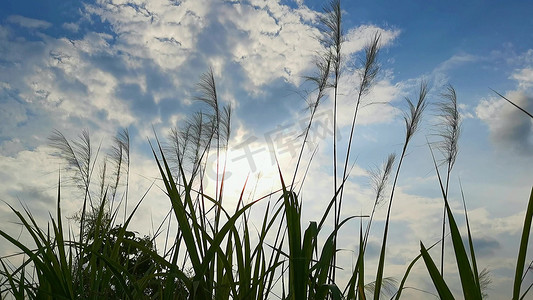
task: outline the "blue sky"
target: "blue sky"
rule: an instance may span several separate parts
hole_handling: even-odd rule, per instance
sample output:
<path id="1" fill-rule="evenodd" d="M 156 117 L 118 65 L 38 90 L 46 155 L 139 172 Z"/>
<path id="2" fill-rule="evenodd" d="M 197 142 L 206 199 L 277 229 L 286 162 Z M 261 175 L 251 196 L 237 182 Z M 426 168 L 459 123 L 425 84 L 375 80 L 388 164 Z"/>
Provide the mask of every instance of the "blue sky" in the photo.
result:
<path id="1" fill-rule="evenodd" d="M 85 128 L 89 129 L 96 144 L 102 141 L 104 151 L 118 130 L 128 128 L 132 136 L 132 193 L 140 196 L 158 176 L 146 139 L 153 138 L 152 125 L 160 137 L 166 136 L 171 128 L 179 125 L 193 112 L 204 108 L 192 100 L 200 75 L 213 67 L 221 101 L 234 107 L 232 147 L 228 193 L 237 191 L 248 173 L 261 174 L 256 195 L 270 191 L 278 184 L 270 150 L 273 146 L 286 172 L 290 173 L 296 159 L 291 145 L 309 114 L 305 110 L 305 98 L 312 95 L 311 87 L 302 78 L 313 73 L 313 57 L 321 48 L 316 27 L 323 1 L 165 1 L 28 1 L 4 1 L 0 6 L 0 199 L 12 204 L 24 201 L 45 223 L 48 210 L 53 210 L 60 162 L 52 157 L 46 139 L 56 128 L 73 139 Z M 357 75 L 357 63 L 364 45 L 375 32 L 381 32 L 382 46 L 379 58 L 381 69 L 376 85 L 365 98 L 356 129 L 352 155 L 355 166 L 347 186 L 348 201 L 343 212 L 346 216 L 370 210 L 372 197 L 367 170 L 381 163 L 388 153 L 400 151 L 403 137 L 401 110 L 405 108 L 404 97 L 414 98 L 420 80 L 427 80 L 431 88 L 428 100 L 434 104 L 447 83 L 456 88 L 463 120 L 459 154 L 452 178 L 451 199 L 457 214 L 461 216 L 459 177 L 462 183 L 480 253 L 480 264 L 493 272 L 493 286 L 489 293 L 493 299 L 508 297 L 526 201 L 533 182 L 533 121 L 495 95 L 490 88 L 502 93 L 529 111 L 533 110 L 533 3 L 529 1 L 480 1 L 342 1 L 345 39 L 343 47 L 345 60 L 339 103 L 340 153 L 345 152 Z M 386 275 L 400 276 L 418 251 L 418 242 L 432 243 L 438 239 L 442 203 L 426 140 L 435 141 L 436 112 L 431 104 L 405 161 L 393 206 L 393 223 Z M 331 98 L 327 98 L 320 106 L 323 134 L 315 137 L 318 148 L 303 189 L 305 220 L 319 219 L 332 189 L 331 150 Z M 153 189 L 135 226 L 149 229 L 149 219 L 159 220 L 168 205 L 158 189 Z M 421 264 L 411 278 L 410 286 L 431 290 L 426 272 Z M 0 227 L 16 232 L 13 217 L 4 204 L 0 209 Z M 385 210 L 381 208 L 376 225 L 372 242 L 379 244 Z M 356 249 L 356 238 L 347 230 L 343 247 Z M 67 211 L 75 212 L 80 204 L 73 198 L 64 201 Z M 243 156 L 244 144 L 254 151 L 253 164 Z M 427 295 L 413 292 L 412 298 L 426 299 Z M 453 274 L 454 262 L 450 260 L 445 267 Z M 2 244 L 0 255 L 8 254 L 10 249 Z"/>

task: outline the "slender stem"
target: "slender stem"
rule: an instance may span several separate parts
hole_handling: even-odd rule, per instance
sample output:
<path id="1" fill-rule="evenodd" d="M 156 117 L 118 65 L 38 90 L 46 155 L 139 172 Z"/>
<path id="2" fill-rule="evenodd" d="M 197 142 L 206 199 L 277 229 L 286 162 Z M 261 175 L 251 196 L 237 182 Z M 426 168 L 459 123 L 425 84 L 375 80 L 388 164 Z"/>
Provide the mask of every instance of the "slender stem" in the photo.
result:
<path id="1" fill-rule="evenodd" d="M 305 130 L 304 138 L 300 150 L 298 158 L 291 183 L 290 188 L 291 192 L 292 191 L 294 184 L 295 180 L 299 167 L 303 153 L 310 129 L 312 125 L 313 119 L 317 109 L 318 105 L 318 101 L 320 100 L 322 91 L 320 89 L 318 98 L 316 104 L 314 105 L 313 106 L 309 122 Z"/>
<path id="2" fill-rule="evenodd" d="M 394 179 L 388 206 L 387 215 L 386 219 L 383 239 L 381 248 L 380 259 L 377 272 L 376 279 L 376 284 L 375 282 L 376 288 L 381 286 L 382 282 L 384 265 L 386 244 L 387 240 L 391 210 L 393 198 L 394 196 L 395 188 L 401 167 L 407 148 L 408 142 L 406 141 L 403 147 L 402 153 L 400 158 Z M 374 293 L 374 299 L 377 300 L 379 299 L 379 290 Z"/>
<path id="3" fill-rule="evenodd" d="M 333 149 L 333 167 L 334 187 L 333 191 L 335 200 L 334 201 L 334 230 L 337 230 L 339 222 L 340 216 L 340 203 L 338 203 L 337 190 L 337 93 L 338 73 L 336 73 L 335 85 L 334 98 L 334 118 L 333 122 L 334 130 L 333 140 L 334 138 Z M 335 253 L 333 254 L 331 268 L 331 276 L 330 280 L 333 282 L 335 281 L 336 265 L 336 259 L 337 239 L 334 239 L 334 245 Z"/>
<path id="4" fill-rule="evenodd" d="M 360 101 L 362 97 L 362 90 L 360 90 L 358 96 L 358 97 L 354 111 L 351 127 L 350 134 L 347 151 L 344 165 L 343 174 L 342 178 L 344 182 L 345 178 L 346 180 L 348 163 L 351 150 L 351 146 L 353 138 L 353 134 L 356 122 Z M 338 214 L 340 215 L 341 206 L 343 197 L 344 185 L 342 185 L 340 190 L 339 201 Z"/>
<path id="5" fill-rule="evenodd" d="M 441 276 L 444 276 L 444 270 L 445 250 L 445 239 L 446 219 L 447 213 L 446 206 L 444 203 L 443 214 L 442 232 L 441 243 Z M 448 197 L 448 193 L 449 181 L 451 170 L 452 167 L 451 160 L 448 161 L 447 172 L 446 185 L 445 190 L 446 198 Z"/>

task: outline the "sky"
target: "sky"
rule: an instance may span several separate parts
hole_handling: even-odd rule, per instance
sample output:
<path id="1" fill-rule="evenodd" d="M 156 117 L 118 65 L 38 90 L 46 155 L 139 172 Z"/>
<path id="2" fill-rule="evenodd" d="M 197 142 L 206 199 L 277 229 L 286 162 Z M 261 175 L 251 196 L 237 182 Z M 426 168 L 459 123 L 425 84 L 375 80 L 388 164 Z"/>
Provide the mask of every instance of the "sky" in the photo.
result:
<path id="1" fill-rule="evenodd" d="M 23 202 L 44 225 L 55 208 L 59 175 L 67 196 L 61 202 L 66 212 L 75 213 L 82 203 L 67 175 L 47 140 L 56 129 L 73 141 L 85 129 L 90 132 L 94 147 L 102 146 L 100 158 L 109 150 L 116 133 L 127 127 L 131 136 L 131 157 L 130 198 L 137 202 L 153 183 L 132 226 L 145 235 L 165 216 L 168 204 L 159 187 L 158 173 L 148 142 L 158 136 L 164 141 L 172 128 L 180 128 L 191 114 L 207 108 L 193 99 L 201 76 L 212 67 L 220 102 L 233 108 L 226 193 L 239 193 L 247 174 L 252 178 L 246 193 L 250 200 L 280 187 L 274 159 L 278 159 L 286 177 L 291 177 L 301 142 L 297 137 L 310 116 L 305 103 L 316 94 L 306 77 L 316 73 L 314 62 L 317 54 L 324 50 L 319 41 L 318 21 L 323 11 L 323 1 L 139 0 L 57 1 L 18 0 L 0 3 L 0 201 L 0 229 L 16 233 L 21 230 L 7 204 L 20 208 Z M 501 93 L 528 111 L 533 113 L 533 1 L 362 1 L 343 1 L 343 65 L 338 98 L 339 157 L 345 156 L 364 46 L 376 32 L 381 35 L 380 72 L 370 92 L 363 99 L 356 126 L 350 161 L 354 166 L 346 185 L 343 217 L 371 211 L 373 195 L 369 175 L 391 152 L 400 153 L 404 137 L 402 111 L 406 109 L 405 98 L 416 99 L 421 80 L 429 83 L 428 106 L 416 136 L 411 143 L 396 187 L 385 275 L 399 278 L 419 251 L 419 242 L 429 245 L 439 240 L 443 204 L 427 141 L 438 142 L 439 117 L 435 107 L 448 83 L 456 89 L 462 121 L 458 158 L 450 181 L 450 203 L 464 231 L 460 181 L 464 192 L 480 267 L 490 269 L 493 283 L 488 291 L 491 299 L 509 298 L 525 209 L 533 181 L 533 120 L 496 95 L 491 89 Z M 332 93 L 330 89 L 318 110 L 316 128 L 303 159 L 307 163 L 316 147 L 301 193 L 305 222 L 319 219 L 333 190 L 332 157 Z M 369 243 L 367 280 L 373 280 L 386 209 L 379 208 Z M 352 222 L 342 232 L 340 260 L 349 266 L 359 239 L 353 233 L 359 222 Z M 425 267 L 418 262 L 408 282 L 409 286 L 434 293 Z M 446 255 L 447 280 L 457 283 L 455 262 Z M 431 295 L 409 288 L 409 299 L 428 299 Z M 12 254 L 13 248 L 1 242 L 0 255 Z M 213 176 L 209 176 L 207 186 L 213 188 Z M 461 296 L 456 283 L 452 291 Z M 530 250 L 526 262 L 533 260 Z M 525 281 L 533 281 L 531 272 Z"/>

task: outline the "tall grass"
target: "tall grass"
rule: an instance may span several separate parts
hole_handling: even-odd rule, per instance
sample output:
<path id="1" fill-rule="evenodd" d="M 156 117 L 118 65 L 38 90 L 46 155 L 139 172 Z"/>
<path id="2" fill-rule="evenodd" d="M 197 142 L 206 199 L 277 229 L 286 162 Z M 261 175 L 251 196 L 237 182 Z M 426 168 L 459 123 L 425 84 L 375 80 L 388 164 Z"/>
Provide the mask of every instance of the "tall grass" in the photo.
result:
<path id="1" fill-rule="evenodd" d="M 450 85 L 448 85 L 445 92 L 442 95 L 444 101 L 438 103 L 439 115 L 441 122 L 438 126 L 440 131 L 438 135 L 442 138 L 441 142 L 438 145 L 439 150 L 441 151 L 443 156 L 442 163 L 446 165 L 445 193 L 447 198 L 448 194 L 451 173 L 458 153 L 458 140 L 460 135 L 461 121 L 460 115 L 458 109 L 456 90 Z M 445 231 L 446 229 L 445 224 L 447 211 L 445 204 L 443 210 L 442 225 L 441 248 L 441 261 L 440 270 L 442 275 L 444 275 Z"/>
<path id="2" fill-rule="evenodd" d="M 333 174 L 334 220 L 334 228 L 338 228 L 340 220 L 340 200 L 337 199 L 338 190 L 337 171 L 337 103 L 339 84 L 341 75 L 343 58 L 342 51 L 342 46 L 344 39 L 342 24 L 342 13 L 340 4 L 340 0 L 333 0 L 328 2 L 324 7 L 324 13 L 320 20 L 322 37 L 321 42 L 328 51 L 325 54 L 331 62 L 331 82 L 328 81 L 328 86 L 333 88 Z M 335 277 L 335 269 L 336 253 L 333 253 L 332 262 L 330 270 L 330 283 Z M 336 245 L 336 239 L 333 244 Z"/>
<path id="3" fill-rule="evenodd" d="M 230 148 L 232 110 L 217 93 L 216 78 L 211 68 L 200 77 L 195 98 L 204 105 L 203 110 L 191 115 L 183 124 L 171 130 L 165 142 L 155 136 L 150 144 L 160 177 L 159 182 L 170 204 L 170 209 L 151 236 L 140 236 L 128 228 L 147 194 L 133 196 L 138 203 L 128 212 L 129 193 L 130 135 L 125 129 L 114 138 L 110 153 L 104 155 L 100 146 L 94 151 L 88 131 L 83 131 L 77 139 L 70 140 L 58 131 L 53 132 L 49 142 L 66 165 L 59 178 L 56 212 L 47 226 L 39 225 L 27 206 L 21 211 L 9 206 L 31 239 L 27 245 L 1 229 L 0 234 L 4 240 L 18 248 L 23 259 L 20 265 L 11 264 L 8 257 L 0 257 L 0 296 L 21 299 L 278 299 L 334 299 L 401 298 L 413 266 L 422 259 L 439 296 L 444 299 L 454 298 L 443 272 L 445 230 L 448 225 L 464 299 L 482 299 L 487 282 L 486 271 L 479 272 L 464 196 L 463 202 L 466 219 L 468 248 L 464 243 L 448 199 L 451 172 L 456 159 L 460 126 L 456 91 L 448 85 L 439 108 L 443 123 L 439 124 L 440 148 L 446 169 L 442 178 L 437 158 L 432 157 L 444 205 L 442 239 L 429 247 L 420 242 L 420 254 L 412 260 L 399 282 L 396 278 L 386 277 L 386 257 L 393 205 L 402 167 L 413 137 L 419 129 L 428 101 L 428 83 L 421 82 L 414 101 L 407 97 L 404 115 L 405 134 L 400 154 L 389 154 L 381 167 L 370 172 L 374 195 L 371 212 L 361 214 L 349 213 L 341 219 L 342 201 L 349 174 L 350 157 L 357 118 L 364 97 L 368 95 L 378 75 L 379 34 L 374 35 L 365 49 L 360 66 L 360 80 L 353 104 L 353 114 L 341 179 L 337 179 L 337 113 L 339 80 L 343 70 L 342 42 L 342 11 L 338 0 L 328 2 L 321 20 L 321 41 L 325 50 L 316 60 L 316 73 L 306 78 L 316 87 L 316 97 L 309 100 L 309 119 L 301 138 L 302 142 L 294 172 L 289 182 L 278 164 L 279 189 L 248 202 L 245 196 L 247 182 L 235 200 L 236 206 L 230 209 L 225 191 L 227 153 Z M 309 224 L 302 224 L 303 200 L 296 187 L 296 178 L 302 168 L 303 155 L 319 104 L 325 100 L 331 88 L 334 116 L 332 193 L 326 200 L 326 209 Z M 357 261 L 349 273 L 348 280 L 343 286 L 335 271 L 341 267 L 336 257 L 339 251 L 340 229 L 359 223 Z M 533 215 L 533 189 L 524 222 L 513 287 L 513 299 L 524 299 L 531 287 L 522 288 L 528 242 Z M 385 204 L 387 209 L 377 266 L 368 266 L 366 253 L 376 209 Z M 76 226 L 65 227 L 61 203 L 65 180 L 73 182 L 80 196 L 80 211 L 75 214 Z M 216 175 L 213 192 L 206 188 L 209 156 L 216 160 Z M 442 242 L 440 272 L 428 251 Z M 254 209 L 262 209 L 262 218 L 257 227 L 252 226 L 251 214 Z M 367 271 L 376 268 L 376 274 L 370 282 L 364 282 Z M 158 248 L 157 239 L 163 240 L 163 248 Z M 333 227 L 324 225 L 333 218 Z M 434 148 L 428 143 L 431 155 Z"/>

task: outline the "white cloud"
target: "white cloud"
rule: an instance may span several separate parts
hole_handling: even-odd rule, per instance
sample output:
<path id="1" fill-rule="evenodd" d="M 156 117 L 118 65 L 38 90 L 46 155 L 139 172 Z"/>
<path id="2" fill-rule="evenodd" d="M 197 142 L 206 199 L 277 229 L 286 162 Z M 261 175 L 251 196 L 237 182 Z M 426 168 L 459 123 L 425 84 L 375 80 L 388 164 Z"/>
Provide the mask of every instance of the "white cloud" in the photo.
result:
<path id="1" fill-rule="evenodd" d="M 479 59 L 479 58 L 474 55 L 468 54 L 469 53 L 464 53 L 462 54 L 458 54 L 454 55 L 450 58 L 439 65 L 436 69 L 437 72 L 443 72 L 454 68 L 462 65 L 466 63 L 473 62 Z"/>
<path id="2" fill-rule="evenodd" d="M 470 119 L 474 118 L 474 116 L 471 110 L 472 110 L 471 107 L 463 103 L 461 103 L 457 106 L 459 107 L 460 116 L 463 120 L 466 119 Z"/>
<path id="3" fill-rule="evenodd" d="M 371 88 L 370 93 L 362 98 L 357 117 L 357 124 L 364 125 L 383 123 L 390 123 L 398 113 L 397 109 L 390 105 L 390 103 L 397 100 L 404 92 L 405 86 L 401 83 L 394 84 L 391 77 L 386 77 L 376 81 L 375 85 Z M 351 126 L 355 107 L 357 99 L 356 100 L 357 91 L 355 90 L 358 86 L 360 81 L 359 71 L 351 73 L 346 73 L 341 79 L 338 101 L 338 121 L 339 127 Z"/>
<path id="4" fill-rule="evenodd" d="M 496 98 L 482 99 L 476 108 L 476 113 L 477 117 L 486 123 L 489 128 L 491 140 L 502 149 L 507 148 L 512 148 L 526 155 L 533 153 L 533 121 L 525 114 L 504 99 L 497 97 Z M 517 89 L 512 91 L 507 92 L 504 96 L 523 109 L 531 113 L 533 110 L 533 67 L 533 48 L 520 55 L 512 55 L 511 63 L 520 65 L 523 67 L 514 70 L 509 78 L 517 82 Z"/>
<path id="5" fill-rule="evenodd" d="M 229 28 L 234 26 L 237 30 L 227 31 L 232 59 L 240 64 L 244 69 L 253 86 L 248 89 L 252 90 L 277 78 L 282 78 L 291 83 L 296 84 L 301 80 L 300 76 L 304 70 L 308 69 L 313 57 L 313 51 L 321 46 L 316 38 L 318 31 L 309 24 L 316 16 L 303 8 L 293 9 L 276 1 L 265 2 L 257 1 L 250 4 L 237 4 L 223 7 L 218 17 L 220 23 Z"/>
<path id="6" fill-rule="evenodd" d="M 361 25 L 361 26 L 353 28 L 348 31 L 345 36 L 345 41 L 342 46 L 343 53 L 346 55 L 352 55 L 364 49 L 365 46 L 371 41 L 375 34 L 380 34 L 380 43 L 382 47 L 390 45 L 396 38 L 400 35 L 401 31 L 397 29 L 384 29 L 374 25 Z"/>
<path id="7" fill-rule="evenodd" d="M 520 89 L 528 89 L 532 87 L 533 87 L 533 68 L 529 67 L 528 68 L 524 68 L 519 70 L 516 70 L 516 72 L 512 74 L 511 78 L 517 81 Z"/>
<path id="8" fill-rule="evenodd" d="M 57 184 L 57 165 L 49 163 L 49 149 L 42 147 L 31 151 L 26 150 L 21 151 L 16 154 L 4 154 L 3 149 L 0 155 L 0 193 L 0 199 L 11 205 L 17 210 L 21 210 L 19 201 L 31 208 L 33 215 L 39 224 L 46 224 L 48 217 L 48 212 L 53 211 L 55 202 L 57 198 L 57 192 L 54 188 Z M 3 201 L 0 206 L 0 226 L 6 233 L 18 236 L 20 231 L 20 227 L 14 223 L 18 219 L 15 215 Z M 0 244 L 0 256 L 14 253 L 16 249 L 7 242 L 3 241 Z M 24 235 L 21 241 L 28 241 Z"/>
<path id="9" fill-rule="evenodd" d="M 228 58 L 241 65 L 251 85 L 245 85 L 249 90 L 258 91 L 257 87 L 281 78 L 293 84 L 297 84 L 305 70 L 310 69 L 315 49 L 320 47 L 316 37 L 318 31 L 310 24 L 316 21 L 317 13 L 302 5 L 297 8 L 291 8 L 275 1 L 246 4 L 234 3 L 213 3 L 206 1 L 185 1 L 175 4 L 162 1 L 139 2 L 125 1 L 99 1 L 94 4 L 85 6 L 85 13 L 92 18 L 97 17 L 110 25 L 110 33 L 88 32 L 82 39 L 54 38 L 40 34 L 41 41 L 16 40 L 9 36 L 9 29 L 3 28 L 2 42 L 11 45 L 3 55 L 6 60 L 14 62 L 4 74 L 19 74 L 15 76 L 1 76 L 0 80 L 9 86 L 10 91 L 26 103 L 63 119 L 75 118 L 96 120 L 104 126 L 128 126 L 134 123 L 162 120 L 159 116 L 150 115 L 139 119 L 138 114 L 148 112 L 139 108 L 134 112 L 132 105 L 140 102 L 136 97 L 146 99 L 144 105 L 157 104 L 164 99 L 174 97 L 174 89 L 184 84 L 182 79 L 172 71 L 199 52 L 214 51 L 208 60 L 213 66 L 217 75 L 222 78 L 229 68 Z M 156 81 L 143 70 L 154 62 L 161 70 L 157 71 L 177 86 L 154 89 L 149 85 Z M 363 35 L 380 28 L 367 26 L 351 32 L 347 45 L 365 37 L 358 37 L 358 32 Z M 390 82 L 384 81 L 377 84 L 376 91 L 386 94 L 393 90 Z M 219 32 L 203 32 L 207 28 L 224 28 L 224 45 L 214 45 L 220 38 Z M 222 89 L 223 98 L 236 105 L 237 96 L 228 90 Z M 381 30 L 385 44 L 396 36 L 398 32 Z M 65 27 L 75 30 L 78 23 L 68 23 Z M 139 86 L 139 93 L 129 88 Z M 198 68 L 193 64 L 184 68 Z M 131 94 L 118 94 L 130 90 Z"/>
<path id="10" fill-rule="evenodd" d="M 26 28 L 33 29 L 44 29 L 48 28 L 53 25 L 52 24 L 46 21 L 29 18 L 23 16 L 17 15 L 12 15 L 7 18 L 8 23 L 9 22 Z"/>
<path id="11" fill-rule="evenodd" d="M 5 136 L 12 132 L 23 122 L 28 121 L 26 110 L 22 104 L 16 101 L 11 98 L 6 98 L 1 106 L 0 113 L 0 120 L 9 120 L 9 122 L 2 122 L 0 125 L 0 136 Z M 0 95 L 4 96 L 6 94 L 2 93 Z"/>
<path id="12" fill-rule="evenodd" d="M 19 138 L 12 138 L 14 139 L 4 141 L 4 142 L 0 143 L 0 153 L 2 153 L 6 156 L 12 156 L 24 150 L 24 146 Z"/>
<path id="13" fill-rule="evenodd" d="M 533 153 L 533 122 L 527 115 L 510 104 L 505 99 L 495 98 L 497 99 L 481 100 L 476 108 L 476 116 L 484 122 L 489 128 L 491 139 L 494 144 L 502 149 L 512 149 L 516 150 L 520 153 L 530 155 Z M 513 91 L 508 93 L 504 96 L 527 111 L 533 111 L 533 98 L 523 91 Z"/>
<path id="14" fill-rule="evenodd" d="M 465 53 L 459 53 L 461 54 L 456 54 L 451 57 L 447 60 L 438 65 L 432 72 L 432 76 L 434 81 L 434 85 L 441 86 L 447 83 L 448 81 L 449 72 L 466 64 L 475 62 L 481 59 L 480 57 L 471 54 Z"/>
<path id="15" fill-rule="evenodd" d="M 98 57 L 104 57 L 116 54 L 109 44 L 110 36 L 105 34 L 89 33 L 79 40 L 74 40 L 65 38 L 57 39 L 42 35 L 43 40 L 38 42 L 11 39 L 7 37 L 1 42 L 11 45 L 4 53 L 4 57 L 13 63 L 4 67 L 5 74 L 0 77 L 0 81 L 4 81 L 2 90 L 5 96 L 18 100 L 10 100 L 1 104 L 10 115 L 9 119 L 21 123 L 14 114 L 23 109 L 42 110 L 65 120 L 71 117 L 77 117 L 84 118 L 91 117 L 96 119 L 102 111 L 105 116 L 102 121 L 108 120 L 121 126 L 126 126 L 132 123 L 134 119 L 126 103 L 120 101 L 115 95 L 117 80 L 113 74 L 104 70 L 95 63 Z M 19 110 L 8 109 L 8 105 L 12 106 L 16 104 Z"/>
<path id="16" fill-rule="evenodd" d="M 75 23 L 65 23 L 61 25 L 63 28 L 72 32 L 78 32 L 79 30 L 79 24 Z"/>
<path id="17" fill-rule="evenodd" d="M 209 21 L 205 18 L 212 6 L 218 6 L 206 0 L 196 1 L 182 1 L 178 3 L 163 1 L 105 1 L 101 0 L 94 5 L 86 5 L 87 13 L 99 17 L 102 21 L 110 23 L 112 31 L 117 35 L 116 45 L 117 49 L 134 57 L 151 59 L 161 68 L 165 70 L 176 69 L 186 61 L 190 53 L 196 49 L 198 37 Z"/>
<path id="18" fill-rule="evenodd" d="M 10 157 L 2 155 L 0 162 L 0 180 L 4 184 L 0 186 L 1 190 L 0 194 L 4 197 L 10 197 L 6 200 L 10 201 L 15 200 L 18 194 L 24 194 L 26 188 L 30 187 L 35 190 L 39 190 L 45 192 L 46 197 L 50 197 L 55 194 L 48 192 L 55 182 L 53 178 L 47 175 L 58 170 L 56 164 L 44 164 L 42 163 L 49 160 L 50 149 L 46 147 L 41 147 L 31 151 L 25 150 L 17 153 L 15 157 Z M 26 201 L 37 201 L 40 199 L 20 199 Z"/>
<path id="19" fill-rule="evenodd" d="M 486 236 L 489 231 L 493 236 L 506 235 L 516 235 L 520 234 L 524 219 L 524 214 L 522 210 L 512 215 L 506 216 L 493 216 L 484 206 L 479 208 L 468 211 L 469 222 L 475 225 L 472 227 L 473 231 L 473 235 L 481 237 Z"/>

